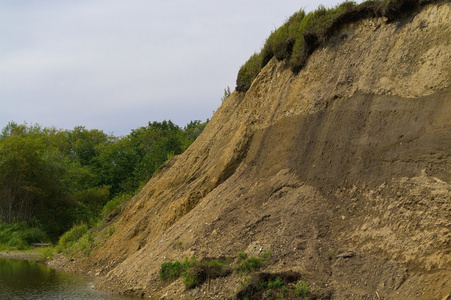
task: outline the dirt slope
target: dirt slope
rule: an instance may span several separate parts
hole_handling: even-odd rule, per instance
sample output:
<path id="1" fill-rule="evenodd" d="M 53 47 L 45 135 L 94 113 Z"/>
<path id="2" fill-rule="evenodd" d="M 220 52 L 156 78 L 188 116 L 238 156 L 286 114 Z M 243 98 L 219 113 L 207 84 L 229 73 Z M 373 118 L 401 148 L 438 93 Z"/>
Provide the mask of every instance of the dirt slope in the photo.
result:
<path id="1" fill-rule="evenodd" d="M 220 107 L 201 136 L 184 154 L 171 160 L 128 205 L 116 224 L 117 231 L 82 262 L 76 261 L 66 267 L 77 266 L 99 277 L 96 287 L 118 293 L 134 294 L 159 299 L 234 298 L 246 277 L 235 273 L 186 292 L 180 279 L 171 284 L 160 281 L 158 274 L 162 262 L 194 256 L 198 258 L 228 256 L 234 258 L 241 249 L 253 255 L 269 248 L 273 254 L 270 265 L 264 271 L 270 273 L 292 271 L 308 283 L 312 298 L 327 299 L 451 299 L 451 3 L 427 6 L 413 16 L 398 22 L 388 23 L 382 19 L 372 19 L 349 25 L 323 47 L 313 53 L 304 69 L 297 76 L 274 58 L 262 71 L 246 94 L 233 93 Z M 348 258 L 340 255 L 352 251 Z"/>

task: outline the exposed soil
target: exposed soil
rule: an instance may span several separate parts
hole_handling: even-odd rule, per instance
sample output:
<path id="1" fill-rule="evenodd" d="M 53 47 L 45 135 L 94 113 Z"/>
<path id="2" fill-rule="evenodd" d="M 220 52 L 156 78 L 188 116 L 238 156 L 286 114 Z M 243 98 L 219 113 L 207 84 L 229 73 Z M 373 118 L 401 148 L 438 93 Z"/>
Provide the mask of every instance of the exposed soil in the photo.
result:
<path id="1" fill-rule="evenodd" d="M 95 287 L 117 293 L 132 294 L 154 299 L 231 299 L 245 295 L 238 292 L 249 288 L 249 296 L 259 299 L 266 297 L 255 291 L 256 279 L 291 273 L 308 284 L 309 299 L 451 299 L 451 21 L 451 3 L 427 6 L 420 12 L 400 22 L 387 23 L 385 19 L 371 19 L 347 26 L 325 46 L 316 50 L 310 57 L 304 69 L 296 75 L 274 59 L 263 69 L 246 94 L 234 93 L 223 102 L 203 133 L 184 154 L 170 160 L 139 194 L 129 202 L 123 214 L 114 220 L 117 231 L 93 251 L 90 257 L 73 261 L 57 260 L 52 264 L 73 271 L 83 271 L 98 277 Z M 159 279 L 161 263 L 187 257 L 229 257 L 232 270 L 238 264 L 237 253 L 242 250 L 253 256 L 266 250 L 274 254 L 265 269 L 247 274 L 235 272 L 208 281 L 195 289 L 186 290 L 181 279 L 169 283 Z M 295 282 L 287 280 L 286 284 L 292 289 Z"/>

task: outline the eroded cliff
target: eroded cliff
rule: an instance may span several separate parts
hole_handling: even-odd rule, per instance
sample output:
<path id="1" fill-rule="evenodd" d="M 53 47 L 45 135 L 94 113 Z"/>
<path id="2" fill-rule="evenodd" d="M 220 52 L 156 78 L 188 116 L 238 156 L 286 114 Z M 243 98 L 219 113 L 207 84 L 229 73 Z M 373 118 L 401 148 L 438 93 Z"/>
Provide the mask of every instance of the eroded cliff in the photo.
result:
<path id="1" fill-rule="evenodd" d="M 138 195 L 133 198 L 115 224 L 117 231 L 82 262 L 72 262 L 98 276 L 97 287 L 118 293 L 134 294 L 154 298 L 234 298 L 247 276 L 234 273 L 186 291 L 181 280 L 170 283 L 161 281 L 158 273 L 163 262 L 194 256 L 198 258 L 228 256 L 232 262 L 239 251 L 256 254 L 269 248 L 273 253 L 271 262 L 265 269 L 266 273 L 294 272 L 308 283 L 312 297 L 325 299 L 450 299 L 451 284 L 451 3 L 427 6 L 412 16 L 396 22 L 388 22 L 382 18 L 367 19 L 347 26 L 310 56 L 305 67 L 297 74 L 273 58 L 260 73 L 246 93 L 234 93 L 223 102 L 203 133 L 185 153 L 169 161 Z"/>

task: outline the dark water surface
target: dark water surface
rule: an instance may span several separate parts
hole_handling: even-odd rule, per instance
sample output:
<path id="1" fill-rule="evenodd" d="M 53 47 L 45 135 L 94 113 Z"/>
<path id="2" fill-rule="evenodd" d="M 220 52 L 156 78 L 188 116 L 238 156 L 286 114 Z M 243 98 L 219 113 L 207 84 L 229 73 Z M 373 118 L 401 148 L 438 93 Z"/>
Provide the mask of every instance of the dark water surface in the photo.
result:
<path id="1" fill-rule="evenodd" d="M 117 296 L 96 291 L 91 288 L 91 278 L 82 275 L 69 273 L 53 269 L 42 264 L 31 261 L 11 259 L 0 258 L 0 299 L 16 300 L 21 299 L 41 299 L 45 300 L 58 299 L 122 299 L 140 299 L 136 297 Z"/>

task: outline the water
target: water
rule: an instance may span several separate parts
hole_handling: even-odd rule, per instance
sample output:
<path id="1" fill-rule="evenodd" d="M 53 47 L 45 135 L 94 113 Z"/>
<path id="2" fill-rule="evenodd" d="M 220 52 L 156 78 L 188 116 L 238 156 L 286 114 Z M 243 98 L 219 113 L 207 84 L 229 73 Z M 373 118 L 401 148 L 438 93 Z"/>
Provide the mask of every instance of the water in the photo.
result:
<path id="1" fill-rule="evenodd" d="M 53 269 L 42 264 L 31 261 L 11 259 L 0 258 L 0 299 L 10 300 L 35 299 L 49 300 L 56 299 L 66 299 L 70 300 L 75 299 L 115 299 L 119 300 L 128 299 L 138 299 L 135 297 L 119 296 L 103 293 L 92 289 L 91 284 L 92 280 L 88 277 L 82 275 L 69 273 Z"/>

